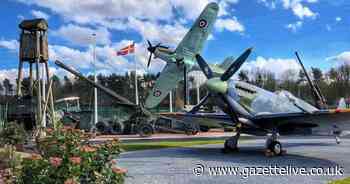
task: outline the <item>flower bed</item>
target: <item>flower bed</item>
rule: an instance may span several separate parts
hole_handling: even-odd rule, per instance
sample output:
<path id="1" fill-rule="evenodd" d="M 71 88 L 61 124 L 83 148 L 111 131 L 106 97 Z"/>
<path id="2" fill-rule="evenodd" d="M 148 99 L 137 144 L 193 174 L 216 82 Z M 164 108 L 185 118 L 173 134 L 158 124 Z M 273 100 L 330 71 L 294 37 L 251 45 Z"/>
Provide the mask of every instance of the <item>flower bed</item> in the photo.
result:
<path id="1" fill-rule="evenodd" d="M 57 130 L 48 129 L 46 132 L 47 136 L 37 141 L 38 154 L 32 154 L 30 157 L 23 159 L 20 169 L 15 172 L 14 182 L 24 184 L 61 184 L 79 184 L 77 183 L 86 184 L 90 183 L 107 184 L 116 184 L 123 183 L 126 173 L 126 169 L 118 167 L 115 159 L 121 151 L 118 140 L 107 141 L 102 144 L 91 144 L 88 142 L 90 135 L 86 134 L 80 130 L 73 129 L 69 127 L 65 127 Z"/>

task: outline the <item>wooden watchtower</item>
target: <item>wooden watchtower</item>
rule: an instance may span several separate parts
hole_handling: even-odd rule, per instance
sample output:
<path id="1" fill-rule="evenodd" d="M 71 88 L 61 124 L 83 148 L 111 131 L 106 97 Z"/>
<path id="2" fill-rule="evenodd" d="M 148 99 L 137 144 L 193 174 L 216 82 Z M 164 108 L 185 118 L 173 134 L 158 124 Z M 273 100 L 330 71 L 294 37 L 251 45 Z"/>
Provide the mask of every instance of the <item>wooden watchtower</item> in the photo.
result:
<path id="1" fill-rule="evenodd" d="M 35 112 L 36 114 L 36 125 L 46 126 L 46 116 L 48 111 L 52 120 L 54 116 L 54 109 L 52 89 L 51 87 L 52 83 L 50 80 L 50 74 L 48 64 L 49 57 L 48 50 L 48 40 L 47 36 L 48 24 L 45 19 L 34 19 L 32 20 L 23 20 L 19 25 L 20 30 L 21 28 L 20 41 L 19 58 L 18 75 L 16 95 L 19 97 L 23 97 L 22 88 L 21 84 L 23 79 L 23 67 L 25 63 L 29 64 L 29 94 L 26 94 L 33 98 L 33 94 L 35 94 L 37 99 Z M 46 74 L 46 81 L 50 84 L 46 84 L 44 79 Z M 33 69 L 35 66 L 35 70 Z M 35 89 L 35 93 L 33 92 Z"/>

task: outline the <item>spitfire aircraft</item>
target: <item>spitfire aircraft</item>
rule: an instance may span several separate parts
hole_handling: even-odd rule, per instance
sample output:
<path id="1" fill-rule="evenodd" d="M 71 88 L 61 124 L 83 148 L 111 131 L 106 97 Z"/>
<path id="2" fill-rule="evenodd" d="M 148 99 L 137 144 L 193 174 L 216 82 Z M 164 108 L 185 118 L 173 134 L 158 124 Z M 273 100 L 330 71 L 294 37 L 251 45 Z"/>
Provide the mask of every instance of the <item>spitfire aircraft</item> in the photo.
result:
<path id="1" fill-rule="evenodd" d="M 148 62 L 148 66 L 150 65 L 153 54 L 155 58 L 159 58 L 167 63 L 165 67 L 161 73 L 156 81 L 152 91 L 147 98 L 145 104 L 145 108 L 152 108 L 158 105 L 168 94 L 171 90 L 175 88 L 176 84 L 183 79 L 183 75 L 178 75 L 181 73 L 185 73 L 189 70 L 191 70 L 196 63 L 195 59 L 195 55 L 200 53 L 203 48 L 206 41 L 214 25 L 219 9 L 218 3 L 209 3 L 205 8 L 200 15 L 196 20 L 191 28 L 187 33 L 174 51 L 166 47 L 159 44 L 153 46 L 150 41 L 147 41 L 149 46 L 148 50 L 150 53 Z"/>
<path id="2" fill-rule="evenodd" d="M 210 67 L 200 55 L 196 55 L 196 59 L 202 71 L 208 79 L 204 84 L 209 93 L 190 112 L 184 113 L 162 113 L 162 115 L 186 121 L 197 122 L 201 125 L 211 126 L 234 127 L 236 134 L 232 137 L 226 140 L 224 146 L 225 151 L 237 150 L 237 144 L 241 133 L 262 136 L 268 135 L 266 143 L 266 148 L 276 155 L 282 154 L 282 146 L 278 139 L 278 135 L 286 135 L 295 134 L 301 130 L 316 128 L 332 129 L 336 136 L 337 143 L 339 143 L 339 133 L 342 126 L 346 126 L 346 122 L 350 120 L 350 111 L 346 110 L 321 110 L 294 96 L 290 93 L 286 91 L 281 91 L 278 93 L 271 92 L 245 82 L 230 79 L 239 69 L 251 53 L 251 49 L 248 49 L 239 57 L 235 61 L 220 77 L 215 77 Z M 217 104 L 224 113 L 219 114 L 215 113 L 203 113 L 199 112 L 200 108 L 209 98 L 213 98 Z"/>

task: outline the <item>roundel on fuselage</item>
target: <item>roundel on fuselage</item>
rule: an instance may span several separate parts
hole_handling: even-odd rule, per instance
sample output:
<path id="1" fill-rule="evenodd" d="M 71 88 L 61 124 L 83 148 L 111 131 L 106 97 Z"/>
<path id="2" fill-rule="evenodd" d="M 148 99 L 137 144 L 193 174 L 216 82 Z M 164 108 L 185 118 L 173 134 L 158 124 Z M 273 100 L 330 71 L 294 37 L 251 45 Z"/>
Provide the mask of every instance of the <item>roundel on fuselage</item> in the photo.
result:
<path id="1" fill-rule="evenodd" d="M 158 89 L 157 89 L 153 92 L 153 96 L 157 97 L 161 96 L 162 92 Z"/>
<path id="2" fill-rule="evenodd" d="M 199 27 L 202 28 L 206 28 L 208 23 L 207 22 L 205 19 L 200 19 L 198 25 L 199 23 Z"/>

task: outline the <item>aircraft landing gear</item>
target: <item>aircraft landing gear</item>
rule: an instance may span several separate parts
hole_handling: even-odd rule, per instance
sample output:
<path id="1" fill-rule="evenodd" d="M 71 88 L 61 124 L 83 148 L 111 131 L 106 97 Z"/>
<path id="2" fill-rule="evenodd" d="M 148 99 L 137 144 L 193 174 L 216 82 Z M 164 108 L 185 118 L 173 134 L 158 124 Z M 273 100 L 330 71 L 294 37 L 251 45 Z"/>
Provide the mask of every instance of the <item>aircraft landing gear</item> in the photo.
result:
<path id="1" fill-rule="evenodd" d="M 341 142 L 341 140 L 339 136 L 337 135 L 335 135 L 335 139 L 337 144 L 340 144 Z"/>
<path id="2" fill-rule="evenodd" d="M 226 140 L 225 139 L 224 147 L 222 151 L 223 151 L 223 153 L 235 152 L 239 152 L 237 151 L 239 150 L 237 144 L 238 146 L 238 140 L 240 137 L 240 127 L 239 124 L 236 128 L 236 135 L 233 136 Z"/>
<path id="3" fill-rule="evenodd" d="M 341 143 L 341 141 L 340 137 L 341 131 L 338 126 L 334 124 L 333 127 L 333 134 L 335 138 L 336 143 L 339 144 Z"/>
<path id="4" fill-rule="evenodd" d="M 282 144 L 277 140 L 277 136 L 278 136 L 276 131 L 273 131 L 272 134 L 273 135 L 269 135 L 266 141 L 266 146 L 265 155 L 268 156 L 279 156 L 286 152 L 286 151 L 282 149 Z"/>
<path id="5" fill-rule="evenodd" d="M 233 152 L 237 152 L 238 150 L 238 140 L 240 136 L 240 133 L 236 133 L 236 135 L 229 138 L 230 139 L 225 140 L 224 147 L 222 151 L 225 153 Z"/>

